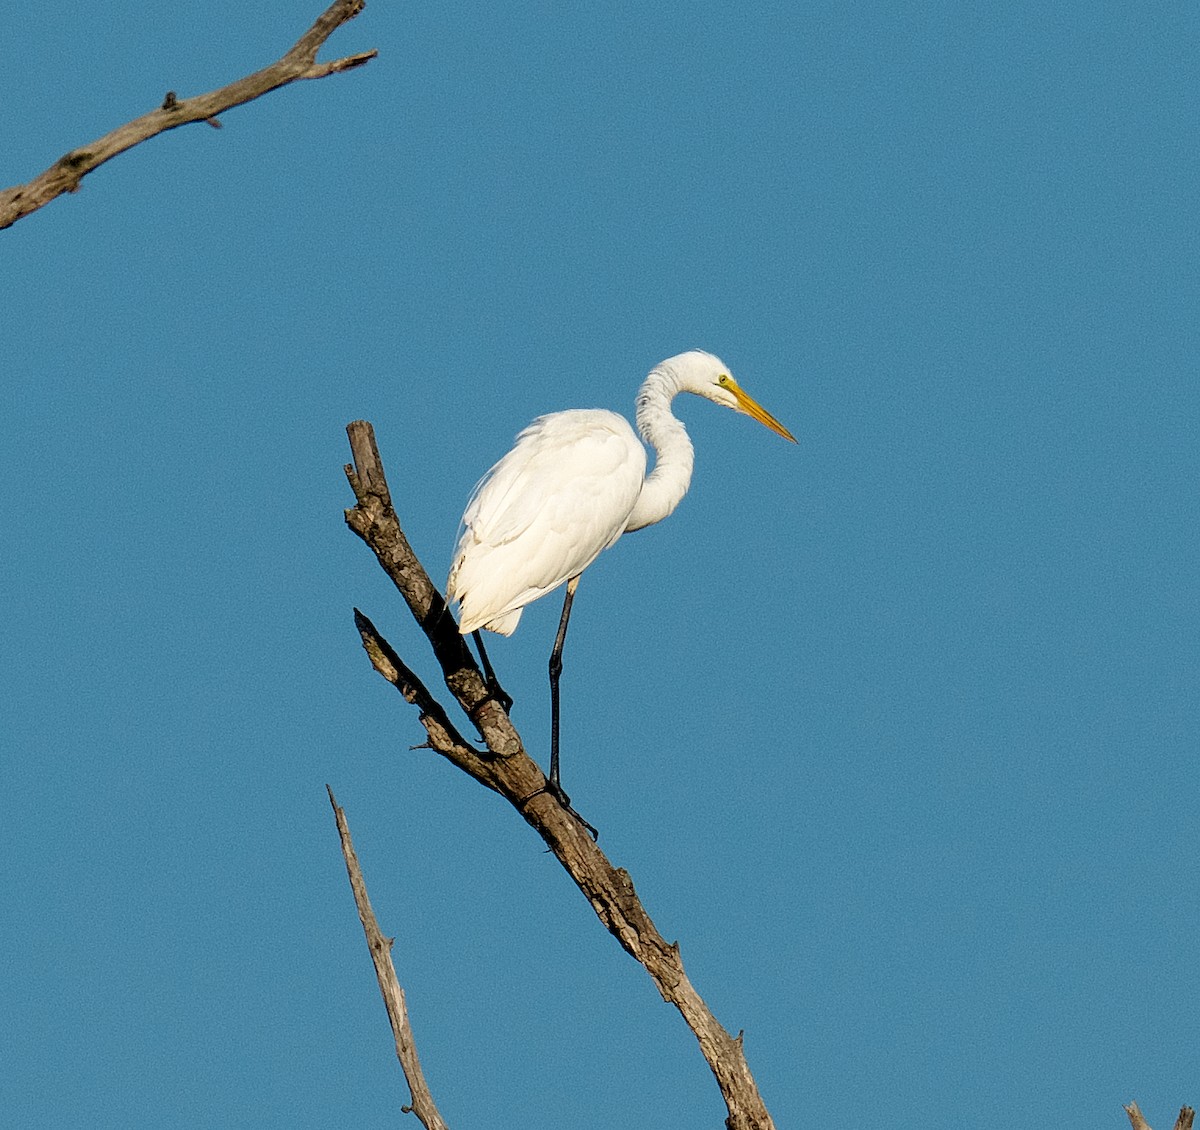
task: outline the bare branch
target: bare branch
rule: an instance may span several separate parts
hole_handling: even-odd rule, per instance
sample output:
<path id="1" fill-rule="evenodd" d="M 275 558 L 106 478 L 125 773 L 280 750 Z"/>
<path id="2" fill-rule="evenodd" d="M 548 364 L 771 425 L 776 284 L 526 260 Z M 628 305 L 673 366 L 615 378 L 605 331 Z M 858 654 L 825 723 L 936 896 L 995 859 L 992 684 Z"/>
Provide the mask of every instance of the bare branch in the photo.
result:
<path id="1" fill-rule="evenodd" d="M 1123 1108 L 1130 1120 L 1132 1130 L 1151 1130 L 1136 1102 L 1132 1102 Z M 1187 1105 L 1181 1108 L 1173 1130 L 1192 1130 L 1195 1116 L 1195 1110 Z"/>
<path id="2" fill-rule="evenodd" d="M 494 754 L 504 758 L 523 752 L 521 742 L 502 705 L 493 698 L 442 597 L 414 553 L 398 523 L 371 424 L 357 420 L 346 427 L 355 464 L 345 466 L 345 473 L 358 501 L 356 506 L 344 513 L 348 526 L 371 547 L 383 568 L 399 590 L 431 644 L 451 692 L 463 706 Z"/>
<path id="3" fill-rule="evenodd" d="M 1136 1102 L 1132 1102 L 1124 1107 L 1131 1124 L 1132 1130 L 1151 1130 L 1148 1124 L 1145 1120 Z"/>
<path id="4" fill-rule="evenodd" d="M 219 128 L 217 115 L 297 80 L 319 78 L 360 66 L 378 54 L 374 49 L 326 63 L 317 63 L 316 52 L 339 26 L 355 17 L 365 7 L 365 0 L 336 0 L 280 60 L 259 71 L 212 92 L 180 100 L 173 91 L 167 93 L 160 107 L 59 158 L 51 167 L 27 183 L 0 190 L 0 229 L 6 228 L 65 193 L 77 192 L 83 177 L 117 155 L 154 136 L 184 125 L 202 121 Z"/>
<path id="5" fill-rule="evenodd" d="M 410 702 L 418 706 L 421 711 L 420 720 L 429 735 L 428 747 L 440 753 L 491 788 L 495 787 L 487 778 L 485 767 L 491 751 L 477 751 L 464 740 L 448 717 L 445 710 L 400 658 L 367 617 L 355 608 L 355 623 L 372 666 Z"/>
<path id="6" fill-rule="evenodd" d="M 399 527 L 371 424 L 358 420 L 347 427 L 355 463 L 345 471 L 359 503 L 345 513 L 348 526 L 366 542 L 405 599 L 427 637 L 442 668 L 447 687 L 480 730 L 490 752 L 486 754 L 445 741 L 430 723 L 435 713 L 420 701 L 427 692 L 400 671 L 406 669 L 397 657 L 386 662 L 398 676 L 394 680 L 376 662 L 376 668 L 421 707 L 430 746 L 486 786 L 503 795 L 536 830 L 585 895 L 600 920 L 626 951 L 644 966 L 665 1000 L 676 1006 L 695 1035 L 728 1107 L 728 1130 L 774 1130 L 744 1056 L 741 1037 L 734 1038 L 718 1022 L 686 976 L 677 945 L 664 940 L 640 902 L 627 872 L 613 866 L 587 832 L 587 825 L 546 792 L 546 781 L 539 767 L 528 756 L 502 705 L 492 698 L 444 603 Z M 360 613 L 359 632 L 370 625 L 372 645 L 383 655 L 396 655 Z"/>
<path id="7" fill-rule="evenodd" d="M 360 864 L 353 846 L 344 812 L 338 805 L 331 789 L 327 784 L 327 790 L 334 812 L 349 879 L 395 1039 L 396 1051 L 412 1096 L 411 1110 L 428 1130 L 449 1130 L 434 1102 L 421 1068 L 406 1007 L 405 995 L 398 981 L 391 955 L 392 939 L 386 938 L 380 929 L 369 899 Z"/>

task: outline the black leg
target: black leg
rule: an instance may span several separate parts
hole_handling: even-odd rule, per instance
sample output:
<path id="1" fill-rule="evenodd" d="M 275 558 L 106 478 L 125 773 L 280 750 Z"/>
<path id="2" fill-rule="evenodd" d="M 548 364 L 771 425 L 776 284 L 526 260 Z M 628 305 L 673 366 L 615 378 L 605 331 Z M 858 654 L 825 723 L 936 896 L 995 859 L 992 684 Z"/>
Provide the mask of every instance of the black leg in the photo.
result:
<path id="1" fill-rule="evenodd" d="M 569 800 L 561 790 L 559 774 L 559 680 L 562 670 L 562 653 L 568 626 L 571 609 L 579 579 L 577 575 L 567 582 L 566 591 L 559 627 L 549 663 L 549 675 L 551 695 L 551 711 L 552 715 L 551 748 L 549 783 L 550 791 L 561 799 L 565 806 L 569 806 Z"/>
<path id="2" fill-rule="evenodd" d="M 549 672 L 551 695 L 551 746 L 550 771 L 546 786 L 538 792 L 548 793 L 560 804 L 565 811 L 578 820 L 594 839 L 598 839 L 598 831 L 572 808 L 569 796 L 561 789 L 559 773 L 559 680 L 562 670 L 562 654 L 572 605 L 579 579 L 577 575 L 568 581 L 560 623 L 549 663 Z"/>
<path id="3" fill-rule="evenodd" d="M 476 629 L 472 635 L 478 651 L 489 694 L 501 704 L 506 713 L 510 712 L 514 701 L 504 690 L 499 683 L 491 664 L 483 643 L 481 632 Z"/>

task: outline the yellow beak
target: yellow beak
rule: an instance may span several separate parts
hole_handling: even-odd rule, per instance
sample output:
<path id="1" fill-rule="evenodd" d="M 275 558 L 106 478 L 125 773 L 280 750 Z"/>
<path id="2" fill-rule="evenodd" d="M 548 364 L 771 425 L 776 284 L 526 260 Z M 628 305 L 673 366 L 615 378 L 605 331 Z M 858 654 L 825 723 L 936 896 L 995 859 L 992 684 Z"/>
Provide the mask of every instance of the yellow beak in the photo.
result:
<path id="1" fill-rule="evenodd" d="M 797 442 L 794 436 L 783 425 L 746 393 L 730 378 L 725 386 L 734 396 L 737 402 L 736 409 L 752 418 L 793 443 Z"/>

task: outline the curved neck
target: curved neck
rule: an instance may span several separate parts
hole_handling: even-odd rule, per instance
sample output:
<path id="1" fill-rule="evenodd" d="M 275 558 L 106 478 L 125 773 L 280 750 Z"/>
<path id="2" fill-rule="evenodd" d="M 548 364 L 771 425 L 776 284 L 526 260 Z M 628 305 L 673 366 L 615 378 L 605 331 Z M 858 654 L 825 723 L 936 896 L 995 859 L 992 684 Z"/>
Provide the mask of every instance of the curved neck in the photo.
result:
<path id="1" fill-rule="evenodd" d="M 626 531 L 633 531 L 658 522 L 670 515 L 688 490 L 693 469 L 694 451 L 683 424 L 670 411 L 671 400 L 680 390 L 674 373 L 659 366 L 651 372 L 640 388 L 637 398 L 636 420 L 639 433 L 655 452 L 655 466 L 644 482 L 641 493 L 626 526 Z"/>

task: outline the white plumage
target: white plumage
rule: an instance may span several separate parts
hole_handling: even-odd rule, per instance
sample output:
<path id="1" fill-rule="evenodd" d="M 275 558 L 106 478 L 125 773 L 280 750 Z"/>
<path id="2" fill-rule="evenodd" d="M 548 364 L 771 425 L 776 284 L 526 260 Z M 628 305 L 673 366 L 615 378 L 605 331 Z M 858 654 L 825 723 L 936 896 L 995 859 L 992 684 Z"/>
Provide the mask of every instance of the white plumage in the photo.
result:
<path id="1" fill-rule="evenodd" d="M 626 419 L 606 410 L 569 410 L 540 417 L 520 434 L 513 449 L 492 468 L 477 487 L 463 515 L 463 531 L 455 551 L 447 587 L 448 596 L 459 603 L 459 631 L 466 635 L 482 627 L 508 636 L 517 627 L 524 606 L 566 583 L 566 597 L 550 662 L 551 718 L 550 768 L 545 789 L 573 813 L 559 777 L 559 684 L 562 651 L 578 576 L 624 533 L 658 522 L 670 514 L 688 490 L 693 466 L 693 448 L 682 423 L 670 411 L 671 400 L 680 392 L 692 393 L 751 416 L 794 443 L 793 435 L 736 385 L 722 361 L 710 354 L 694 350 L 666 360 L 652 370 L 638 392 L 636 417 L 639 434 L 655 450 L 655 466 L 646 475 L 646 451 Z M 499 687 L 481 644 L 480 657 L 493 695 L 511 702 Z"/>
<path id="2" fill-rule="evenodd" d="M 518 624 L 523 607 L 579 574 L 620 537 L 641 491 L 647 454 L 628 423 L 619 415 L 603 410 L 572 410 L 541 417 L 520 433 L 512 451 L 496 464 L 476 490 L 463 516 L 464 530 L 457 549 L 448 587 L 450 594 L 460 600 L 460 630 L 465 634 L 481 627 L 509 636 Z"/>
<path id="3" fill-rule="evenodd" d="M 694 452 L 682 423 L 669 410 L 674 395 L 687 391 L 749 415 L 794 443 L 792 435 L 737 386 L 722 361 L 710 354 L 694 350 L 666 360 L 652 370 L 637 395 L 637 429 L 656 452 L 655 468 L 646 476 L 646 452 L 630 424 L 621 415 L 605 410 L 569 410 L 540 417 L 519 434 L 514 448 L 492 468 L 477 487 L 462 518 L 464 528 L 453 557 L 447 592 L 460 606 L 460 630 L 464 635 L 482 627 L 508 636 L 515 629 L 524 606 L 579 575 L 624 533 L 656 522 L 670 514 L 689 488 Z"/>

